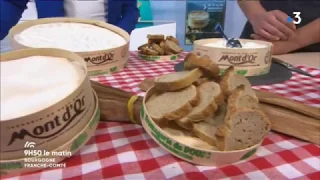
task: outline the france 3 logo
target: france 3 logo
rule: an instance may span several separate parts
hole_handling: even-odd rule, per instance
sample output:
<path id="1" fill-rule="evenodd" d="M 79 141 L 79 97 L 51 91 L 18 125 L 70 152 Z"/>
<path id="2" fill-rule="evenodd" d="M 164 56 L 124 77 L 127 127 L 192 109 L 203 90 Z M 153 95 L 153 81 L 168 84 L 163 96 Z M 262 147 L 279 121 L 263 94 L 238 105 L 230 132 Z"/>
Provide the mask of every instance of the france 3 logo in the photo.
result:
<path id="1" fill-rule="evenodd" d="M 287 18 L 287 22 L 289 23 L 293 23 L 292 22 L 297 25 L 301 23 L 302 20 L 300 14 L 301 16 L 301 12 L 293 12 L 294 17 L 292 19 L 290 16 Z"/>

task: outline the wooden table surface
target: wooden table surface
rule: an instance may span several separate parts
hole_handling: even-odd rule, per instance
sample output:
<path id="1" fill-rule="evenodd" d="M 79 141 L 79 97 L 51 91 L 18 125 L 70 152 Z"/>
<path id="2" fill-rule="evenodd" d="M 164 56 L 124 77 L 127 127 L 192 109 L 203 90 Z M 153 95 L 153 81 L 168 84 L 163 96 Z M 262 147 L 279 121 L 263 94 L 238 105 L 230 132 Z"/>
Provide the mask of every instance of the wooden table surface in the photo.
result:
<path id="1" fill-rule="evenodd" d="M 302 65 L 310 67 L 315 67 L 320 68 L 320 52 L 315 52 L 313 53 L 295 53 L 282 55 L 274 56 L 275 57 L 279 59 L 287 62 L 294 65 Z"/>

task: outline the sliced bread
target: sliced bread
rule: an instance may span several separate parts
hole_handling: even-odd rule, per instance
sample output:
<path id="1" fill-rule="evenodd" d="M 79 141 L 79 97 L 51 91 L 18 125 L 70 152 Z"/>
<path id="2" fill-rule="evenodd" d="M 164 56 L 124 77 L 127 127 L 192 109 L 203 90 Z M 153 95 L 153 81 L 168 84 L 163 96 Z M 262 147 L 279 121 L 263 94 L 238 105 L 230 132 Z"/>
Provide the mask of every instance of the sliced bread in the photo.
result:
<path id="1" fill-rule="evenodd" d="M 142 48 L 146 48 L 150 45 L 147 43 L 145 44 L 144 44 L 138 47 L 138 50 L 141 50 Z"/>
<path id="2" fill-rule="evenodd" d="M 194 135 L 207 143 L 213 146 L 216 146 L 216 136 L 215 136 L 217 129 L 217 127 L 213 125 L 206 122 L 196 122 L 198 123 L 193 123 L 193 129 L 192 131 Z"/>
<path id="3" fill-rule="evenodd" d="M 198 105 L 192 109 L 192 110 L 188 115 L 188 119 L 193 122 L 197 122 L 202 121 L 209 117 L 212 117 L 213 115 L 216 111 L 218 107 L 218 104 L 222 104 L 224 100 L 219 84 L 218 84 L 214 82 L 208 82 L 201 84 L 198 88 L 199 96 L 200 100 Z"/>
<path id="4" fill-rule="evenodd" d="M 198 69 L 194 69 L 190 71 L 184 71 L 167 74 L 161 76 L 156 78 L 154 82 L 154 86 L 157 90 L 162 91 L 175 91 L 181 89 L 182 89 L 191 85 L 196 81 L 202 76 L 202 72 Z"/>
<path id="5" fill-rule="evenodd" d="M 228 107 L 224 104 L 218 107 L 218 109 L 215 114 L 214 117 L 207 118 L 205 121 L 196 123 L 193 123 L 193 129 L 192 129 L 195 136 L 208 143 L 208 144 L 216 146 L 216 140 L 217 142 L 216 135 L 218 130 L 220 126 L 223 126 L 226 113 L 227 109 L 226 108 Z"/>
<path id="6" fill-rule="evenodd" d="M 218 108 L 213 117 L 208 118 L 204 121 L 214 126 L 219 127 L 224 124 L 224 122 L 227 112 L 227 105 L 225 104 L 221 104 L 223 105 L 219 105 Z"/>
<path id="7" fill-rule="evenodd" d="M 160 54 L 156 51 L 148 47 L 141 47 L 141 49 L 140 49 L 142 54 L 149 55 L 158 55 Z"/>
<path id="8" fill-rule="evenodd" d="M 247 78 L 242 75 L 238 74 L 237 75 L 233 66 L 228 67 L 225 72 L 222 76 L 220 81 L 220 85 L 224 95 L 225 95 L 226 99 L 231 94 L 234 89 L 235 89 L 240 85 L 244 85 L 244 89 L 245 93 L 254 97 L 256 97 L 256 95 L 250 83 Z"/>
<path id="9" fill-rule="evenodd" d="M 185 144 L 186 144 L 191 147 L 205 149 L 212 150 L 216 150 L 218 149 L 214 146 L 210 145 L 202 140 L 196 137 L 193 137 L 191 131 L 186 131 L 180 128 L 175 126 L 170 123 L 167 127 L 163 127 L 162 130 L 168 134 L 171 138 L 180 143 Z"/>
<path id="10" fill-rule="evenodd" d="M 202 57 L 198 57 L 193 53 L 189 53 L 186 57 L 184 63 L 184 67 L 187 71 L 188 70 L 196 68 L 200 68 L 203 71 L 205 76 L 209 78 L 217 79 L 219 76 L 219 74 L 220 70 L 218 65 L 213 61 L 209 58 L 204 56 Z"/>
<path id="11" fill-rule="evenodd" d="M 194 83 L 195 86 L 198 86 L 202 84 L 210 81 L 208 78 L 204 77 L 202 78 L 200 78 L 196 81 Z"/>
<path id="12" fill-rule="evenodd" d="M 218 106 L 218 110 L 215 112 L 213 117 L 207 117 L 202 121 L 208 124 L 216 127 L 220 127 L 220 125 L 224 124 L 224 120 L 226 115 L 226 105 L 224 104 Z M 181 127 L 187 130 L 193 130 L 194 126 L 193 120 L 192 122 L 187 116 L 175 121 L 180 127 Z"/>
<path id="13" fill-rule="evenodd" d="M 165 53 L 165 52 L 161 47 L 161 46 L 155 43 L 152 43 L 151 47 L 161 55 L 164 55 Z"/>
<path id="14" fill-rule="evenodd" d="M 161 34 L 152 34 L 154 35 L 149 34 L 147 36 L 149 45 L 150 44 L 155 43 L 159 43 L 164 40 L 165 40 L 165 36 Z"/>
<path id="15" fill-rule="evenodd" d="M 197 60 L 198 56 L 197 58 L 196 54 L 192 53 L 188 53 L 185 58 L 184 61 L 184 70 L 191 70 L 197 68 L 196 66 L 190 63 L 191 62 L 195 60 Z"/>
<path id="16" fill-rule="evenodd" d="M 179 119 L 185 116 L 190 113 L 193 108 L 193 106 L 197 105 L 199 101 L 199 97 L 197 92 L 197 88 L 195 86 L 191 85 L 186 88 L 177 91 L 171 92 L 166 92 L 152 95 L 147 101 L 146 104 L 146 108 L 149 114 L 156 123 L 158 123 L 162 121 L 163 120 L 172 120 Z"/>
<path id="17" fill-rule="evenodd" d="M 166 49 L 174 54 L 177 54 L 182 52 L 183 50 L 179 45 L 174 42 L 169 40 L 165 40 L 165 43 Z"/>
<path id="18" fill-rule="evenodd" d="M 243 109 L 241 110 L 235 111 L 227 117 L 226 122 L 222 128 L 219 129 L 222 131 L 223 136 L 216 136 L 216 144 L 219 149 L 224 151 L 228 151 L 244 149 L 252 146 L 260 142 L 264 137 L 270 130 L 270 122 L 266 115 L 262 111 L 258 110 L 250 109 Z"/>
<path id="19" fill-rule="evenodd" d="M 168 40 L 172 41 L 178 45 L 179 45 L 179 43 L 178 39 L 172 36 L 168 36 L 167 35 L 166 40 Z"/>
<path id="20" fill-rule="evenodd" d="M 246 93 L 245 91 L 245 87 L 244 85 L 240 85 L 232 92 L 228 99 L 228 111 L 243 109 L 258 109 L 259 107 L 259 102 L 257 98 L 253 96 Z"/>
<path id="21" fill-rule="evenodd" d="M 189 120 L 187 116 L 184 117 L 180 119 L 176 120 L 175 121 L 177 125 L 178 125 L 182 128 L 188 130 L 192 130 L 193 128 L 193 123 Z"/>

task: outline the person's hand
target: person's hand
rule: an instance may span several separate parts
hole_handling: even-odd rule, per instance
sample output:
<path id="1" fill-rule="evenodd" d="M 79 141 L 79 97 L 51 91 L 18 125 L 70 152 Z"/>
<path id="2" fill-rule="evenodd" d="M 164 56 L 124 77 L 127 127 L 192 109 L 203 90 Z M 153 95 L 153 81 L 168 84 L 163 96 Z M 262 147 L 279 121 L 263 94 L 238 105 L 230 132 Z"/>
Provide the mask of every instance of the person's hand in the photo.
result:
<path id="1" fill-rule="evenodd" d="M 278 10 L 274 10 L 272 11 L 259 13 L 252 17 L 250 21 L 253 27 L 254 33 L 269 41 L 287 40 L 290 36 L 292 36 L 295 32 L 296 26 L 292 23 L 288 23 L 287 20 L 289 16 L 283 12 Z"/>
<path id="2" fill-rule="evenodd" d="M 297 44 L 289 39 L 290 40 L 282 41 L 272 41 L 273 45 L 272 51 L 273 55 L 280 55 L 289 53 L 293 51 L 297 48 L 296 46 Z M 251 37 L 252 38 L 256 40 L 268 41 L 261 36 L 256 34 L 252 34 Z"/>

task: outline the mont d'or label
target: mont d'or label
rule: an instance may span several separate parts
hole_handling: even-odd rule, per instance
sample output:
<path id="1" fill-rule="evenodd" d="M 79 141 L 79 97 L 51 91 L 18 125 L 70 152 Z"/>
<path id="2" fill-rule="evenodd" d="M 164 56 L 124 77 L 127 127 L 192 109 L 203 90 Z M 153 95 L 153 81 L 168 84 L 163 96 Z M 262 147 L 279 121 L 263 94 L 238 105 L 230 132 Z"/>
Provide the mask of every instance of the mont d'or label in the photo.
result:
<path id="1" fill-rule="evenodd" d="M 85 96 L 80 97 L 82 98 L 77 99 L 72 103 L 74 104 L 70 104 L 60 110 L 63 113 L 55 114 L 49 118 L 51 118 L 52 119 L 45 123 L 41 123 L 33 128 L 29 130 L 23 128 L 13 132 L 11 135 L 10 142 L 9 140 L 8 146 L 12 145 L 15 141 L 19 139 L 21 140 L 25 140 L 27 136 L 35 139 L 44 139 L 53 137 L 57 135 L 67 128 L 73 121 L 85 111 L 85 102 L 84 100 Z"/>
<path id="2" fill-rule="evenodd" d="M 115 53 L 113 52 L 108 52 L 110 53 L 106 53 L 102 55 L 89 56 L 83 59 L 88 63 L 88 64 L 89 66 L 91 62 L 92 65 L 101 65 L 110 63 L 115 61 Z"/>
<path id="3" fill-rule="evenodd" d="M 11 154 L 15 152 L 16 156 L 22 154 L 17 152 L 23 152 L 25 142 L 34 142 L 39 149 L 50 150 L 50 148 L 61 145 L 74 136 L 74 133 L 78 132 L 83 128 L 94 112 L 94 99 L 91 87 L 87 87 L 90 83 L 89 81 L 85 81 L 77 90 L 65 99 L 58 103 L 42 111 L 24 117 L 18 118 L 15 120 L 1 121 L 1 147 L 0 145 L 1 155 L 5 156 L 7 152 Z"/>
<path id="4" fill-rule="evenodd" d="M 218 62 L 220 63 L 224 63 L 226 61 L 232 65 L 240 65 L 247 66 L 258 65 L 257 62 L 257 58 L 258 56 L 254 54 L 223 54 L 219 60 Z"/>

